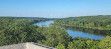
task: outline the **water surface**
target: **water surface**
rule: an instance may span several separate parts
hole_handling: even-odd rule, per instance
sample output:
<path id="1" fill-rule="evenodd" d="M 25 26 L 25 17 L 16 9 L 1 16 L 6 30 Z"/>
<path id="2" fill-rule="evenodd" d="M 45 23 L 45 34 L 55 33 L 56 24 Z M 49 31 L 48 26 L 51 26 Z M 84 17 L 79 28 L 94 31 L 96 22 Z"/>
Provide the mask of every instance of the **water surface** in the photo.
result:
<path id="1" fill-rule="evenodd" d="M 84 37 L 93 39 L 97 40 L 98 39 L 106 38 L 106 35 L 108 34 L 104 34 L 104 32 L 99 30 L 99 31 L 91 29 L 87 29 L 81 28 L 83 29 L 79 28 L 76 28 L 76 29 L 73 27 L 65 27 L 66 30 L 69 35 L 73 37 L 79 37 L 86 38 Z M 34 25 L 37 25 L 41 27 L 42 25 L 46 25 L 44 26 L 49 27 L 50 24 L 55 22 L 51 20 L 52 21 L 47 21 L 35 23 Z M 105 30 L 105 32 L 106 32 L 106 31 Z"/>
<path id="2" fill-rule="evenodd" d="M 54 21 L 40 21 L 42 22 L 35 23 L 33 24 L 41 27 L 43 26 L 50 27 L 48 26 L 52 23 L 54 23 Z"/>

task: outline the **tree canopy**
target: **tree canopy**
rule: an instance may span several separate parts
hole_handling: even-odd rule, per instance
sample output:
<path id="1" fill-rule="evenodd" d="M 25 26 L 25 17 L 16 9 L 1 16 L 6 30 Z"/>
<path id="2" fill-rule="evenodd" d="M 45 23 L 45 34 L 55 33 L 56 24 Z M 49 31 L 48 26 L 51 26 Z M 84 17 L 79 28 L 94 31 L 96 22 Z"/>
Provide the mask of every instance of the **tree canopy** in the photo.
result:
<path id="1" fill-rule="evenodd" d="M 76 17 L 72 17 L 59 19 L 55 20 L 55 24 L 66 26 L 72 26 L 77 27 L 90 28 L 94 29 L 107 30 L 111 30 L 111 15 L 99 15 L 97 16 L 88 16 Z"/>

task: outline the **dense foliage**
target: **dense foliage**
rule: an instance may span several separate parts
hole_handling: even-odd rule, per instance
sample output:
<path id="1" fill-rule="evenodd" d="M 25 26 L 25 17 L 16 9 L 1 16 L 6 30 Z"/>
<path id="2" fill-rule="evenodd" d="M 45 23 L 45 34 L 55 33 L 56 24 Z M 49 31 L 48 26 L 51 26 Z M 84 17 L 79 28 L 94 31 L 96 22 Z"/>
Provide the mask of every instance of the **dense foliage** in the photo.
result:
<path id="1" fill-rule="evenodd" d="M 97 40 L 86 39 L 78 38 L 73 41 L 74 42 L 69 42 L 67 49 L 111 49 L 111 37 L 107 36 L 105 39 Z"/>
<path id="2" fill-rule="evenodd" d="M 61 19 L 57 19 L 55 22 L 55 24 L 61 25 L 64 26 L 70 26 L 79 27 L 90 28 L 94 29 L 107 30 L 111 30 L 111 15 L 100 15 L 98 16 L 87 16 L 77 17 L 73 17 Z"/>
<path id="3" fill-rule="evenodd" d="M 104 39 L 99 40 L 95 40 L 84 38 L 77 38 L 79 37 L 74 38 L 74 41 L 73 42 L 69 42 L 68 45 L 68 47 L 66 48 L 65 47 L 64 45 L 59 43 L 57 47 L 59 49 L 107 49 L 111 49 L 111 37 L 109 36 L 108 36 Z"/>
<path id="4" fill-rule="evenodd" d="M 37 33 L 36 30 L 37 26 L 30 25 L 33 24 L 29 21 L 25 21 L 24 19 L 18 20 L 17 20 L 13 18 L 0 18 L 0 45 L 6 45 L 18 43 L 26 42 L 30 41 L 39 40 L 41 39 L 41 35 L 38 31 Z M 30 39 L 29 37 L 32 37 L 35 33 L 36 35 L 36 36 Z"/>
<path id="5" fill-rule="evenodd" d="M 22 19 L 8 18 L 0 18 L 0 46 L 5 45 L 13 44 L 27 42 L 33 42 L 46 45 L 49 46 L 55 47 L 60 43 L 67 45 L 68 43 L 69 42 L 70 42 L 72 38 L 69 36 L 65 30 L 60 29 L 60 27 L 51 26 L 47 28 L 48 27 L 39 27 L 32 24 L 32 21 L 26 19 Z"/>
<path id="6" fill-rule="evenodd" d="M 71 36 L 68 35 L 66 31 L 61 29 L 60 27 L 50 26 L 51 27 L 46 28 L 48 27 L 43 28 L 45 27 L 41 28 L 38 28 L 38 30 L 42 30 L 44 31 L 39 31 L 45 36 L 45 40 L 40 41 L 39 43 L 46 45 L 51 46 L 53 47 L 58 45 L 60 43 L 65 45 L 66 47 L 68 43 L 68 42 L 72 41 L 72 40 Z"/>

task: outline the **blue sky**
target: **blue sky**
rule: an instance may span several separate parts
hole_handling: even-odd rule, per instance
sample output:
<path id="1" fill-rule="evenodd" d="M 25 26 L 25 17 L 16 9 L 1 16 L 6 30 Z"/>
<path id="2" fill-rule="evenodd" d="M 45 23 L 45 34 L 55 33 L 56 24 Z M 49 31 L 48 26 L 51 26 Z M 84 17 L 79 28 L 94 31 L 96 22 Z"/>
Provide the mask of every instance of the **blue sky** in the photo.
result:
<path id="1" fill-rule="evenodd" d="M 81 16 L 90 15 L 111 15 L 111 0 L 0 0 L 0 16 L 11 16 L 26 17 L 46 17 L 50 18 L 48 17 L 54 18 L 69 17 Z"/>

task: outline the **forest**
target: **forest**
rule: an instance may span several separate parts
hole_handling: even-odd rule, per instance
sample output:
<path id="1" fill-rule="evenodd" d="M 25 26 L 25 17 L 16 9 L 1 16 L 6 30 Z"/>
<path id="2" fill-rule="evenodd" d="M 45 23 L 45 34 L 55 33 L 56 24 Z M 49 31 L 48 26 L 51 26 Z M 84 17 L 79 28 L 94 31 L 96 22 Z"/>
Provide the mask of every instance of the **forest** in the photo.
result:
<path id="1" fill-rule="evenodd" d="M 0 46 L 14 44 L 28 42 L 33 42 L 43 44 L 45 45 L 54 47 L 58 45 L 58 43 L 67 44 L 68 44 L 68 42 L 72 41 L 72 39 L 67 33 L 65 30 L 60 29 L 60 27 L 55 26 L 51 26 L 47 28 L 48 27 L 41 27 L 33 25 L 32 21 L 26 19 L 22 19 L 8 18 L 0 18 Z"/>
<path id="2" fill-rule="evenodd" d="M 99 29 L 97 28 L 101 29 L 110 30 L 111 28 L 110 29 L 111 25 L 110 26 L 111 22 L 110 19 L 111 17 L 109 16 L 101 16 L 101 19 L 100 16 L 97 16 L 97 19 L 96 17 L 92 17 L 86 16 L 88 17 L 79 17 L 71 18 L 57 19 L 55 20 L 55 24 L 58 24 L 57 26 L 53 25 L 48 26 L 50 27 L 45 27 L 43 26 L 41 27 L 33 25 L 34 21 L 38 22 L 41 21 L 49 20 L 51 19 L 41 18 L 32 19 L 28 18 L 29 19 L 25 18 L 21 18 L 7 17 L 1 17 L 0 20 L 0 46 L 14 44 L 28 42 L 33 42 L 48 46 L 54 47 L 58 49 L 111 49 L 111 37 L 109 36 L 108 35 L 105 39 L 97 40 L 89 39 L 85 38 L 81 38 L 77 37 L 73 38 L 67 34 L 66 30 L 65 29 L 61 29 L 61 28 L 62 27 L 58 25 L 65 25 L 71 26 L 82 27 L 94 28 Z"/>
<path id="3" fill-rule="evenodd" d="M 64 18 L 55 20 L 55 22 L 54 23 L 61 26 L 69 26 L 78 27 L 89 28 L 93 29 L 106 30 L 111 30 L 111 15 L 99 15 L 97 16 L 88 16 L 74 17 Z"/>

